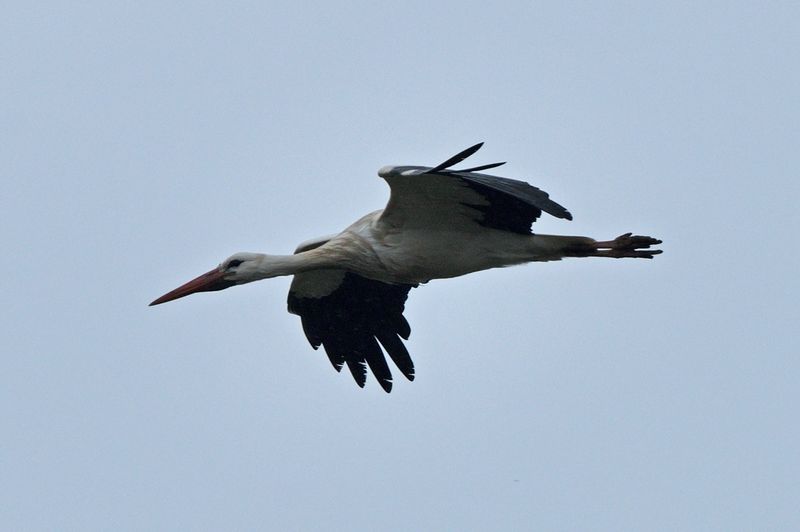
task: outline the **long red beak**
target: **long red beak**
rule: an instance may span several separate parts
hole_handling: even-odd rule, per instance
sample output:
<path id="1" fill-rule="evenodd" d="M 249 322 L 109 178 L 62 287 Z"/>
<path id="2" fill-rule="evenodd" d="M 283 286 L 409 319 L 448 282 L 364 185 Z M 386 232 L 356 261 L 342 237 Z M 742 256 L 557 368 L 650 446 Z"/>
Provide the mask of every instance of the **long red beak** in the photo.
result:
<path id="1" fill-rule="evenodd" d="M 149 306 L 153 306 L 177 299 L 198 292 L 221 290 L 237 284 L 233 281 L 224 279 L 224 272 L 216 268 L 184 284 L 153 301 Z"/>

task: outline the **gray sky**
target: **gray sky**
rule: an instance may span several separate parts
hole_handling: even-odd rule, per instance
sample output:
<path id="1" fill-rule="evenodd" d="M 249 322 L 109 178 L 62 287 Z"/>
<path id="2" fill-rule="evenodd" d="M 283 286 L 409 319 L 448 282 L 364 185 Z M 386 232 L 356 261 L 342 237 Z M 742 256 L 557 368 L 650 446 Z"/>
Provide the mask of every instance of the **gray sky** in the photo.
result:
<path id="1" fill-rule="evenodd" d="M 313 3 L 11 2 L 0 16 L 0 233 L 3 243 L 0 354 L 0 525 L 15 530 L 336 530 L 522 530 L 800 530 L 797 325 L 799 108 L 797 6 L 791 3 L 722 2 L 614 3 L 354 3 L 321 6 Z M 609 238 L 630 230 L 663 238 L 665 254 L 652 261 L 575 260 L 496 270 L 414 289 L 407 306 L 417 381 L 398 380 L 389 396 L 371 378 L 363 391 L 307 345 L 297 317 L 285 313 L 289 279 L 276 279 L 148 309 L 147 303 L 237 251 L 290 252 L 300 240 L 340 230 L 361 215 L 384 205 L 389 189 L 375 173 L 384 164 L 433 164 L 478 141 L 487 141 L 474 164 L 509 160 L 501 175 L 529 180 L 572 211 L 575 222 L 543 218 L 534 231 Z"/>

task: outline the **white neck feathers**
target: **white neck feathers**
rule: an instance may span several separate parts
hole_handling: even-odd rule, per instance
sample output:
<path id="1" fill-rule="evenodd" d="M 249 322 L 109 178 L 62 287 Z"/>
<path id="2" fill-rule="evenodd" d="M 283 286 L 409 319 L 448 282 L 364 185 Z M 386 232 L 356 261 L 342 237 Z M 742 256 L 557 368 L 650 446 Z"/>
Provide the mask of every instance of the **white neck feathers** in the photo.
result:
<path id="1" fill-rule="evenodd" d="M 321 250 L 314 249 L 292 255 L 268 255 L 264 254 L 252 270 L 253 278 L 247 280 L 253 280 L 292 275 L 299 273 L 315 270 L 336 267 L 336 263 Z"/>

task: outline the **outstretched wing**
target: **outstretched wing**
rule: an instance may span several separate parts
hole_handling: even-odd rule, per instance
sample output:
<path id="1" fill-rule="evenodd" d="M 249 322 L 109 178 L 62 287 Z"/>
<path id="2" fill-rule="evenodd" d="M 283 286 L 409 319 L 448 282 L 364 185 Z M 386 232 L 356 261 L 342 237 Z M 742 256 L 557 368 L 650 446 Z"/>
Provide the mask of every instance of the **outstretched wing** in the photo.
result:
<path id="1" fill-rule="evenodd" d="M 479 143 L 457 154 L 438 166 L 432 167 L 410 166 L 392 166 L 383 168 L 378 172 L 391 186 L 390 199 L 378 222 L 391 227 L 409 229 L 418 228 L 422 229 L 438 227 L 443 229 L 462 230 L 472 224 L 477 223 L 483 226 L 523 234 L 530 234 L 532 224 L 544 211 L 558 218 L 572 219 L 572 215 L 563 207 L 550 199 L 547 193 L 525 182 L 481 173 L 479 171 L 497 167 L 505 163 L 493 163 L 460 170 L 449 169 L 477 151 L 483 144 Z"/>
<path id="2" fill-rule="evenodd" d="M 412 360 L 401 338 L 407 340 L 410 334 L 410 327 L 403 314 L 406 299 L 411 288 L 416 285 L 404 284 L 389 284 L 372 280 L 344 270 L 318 270 L 295 275 L 288 296 L 288 312 L 300 316 L 305 335 L 315 350 L 322 346 L 335 369 L 339 371 L 346 364 L 360 388 L 365 385 L 368 366 L 384 390 L 390 393 L 392 386 L 392 376 L 383 351 L 387 353 L 404 376 L 410 380 L 414 380 L 414 368 Z M 298 251 L 323 245 L 325 240 L 302 244 Z"/>

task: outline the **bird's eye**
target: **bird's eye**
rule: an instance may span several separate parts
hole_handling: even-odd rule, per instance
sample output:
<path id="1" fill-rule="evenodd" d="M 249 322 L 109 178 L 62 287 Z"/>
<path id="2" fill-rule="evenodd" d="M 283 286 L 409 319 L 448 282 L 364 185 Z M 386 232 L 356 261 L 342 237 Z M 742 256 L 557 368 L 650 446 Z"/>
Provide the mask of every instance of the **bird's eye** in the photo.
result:
<path id="1" fill-rule="evenodd" d="M 243 261 L 238 259 L 233 259 L 235 260 L 232 260 L 228 263 L 227 268 L 228 269 L 232 268 L 237 267 L 243 263 Z"/>

